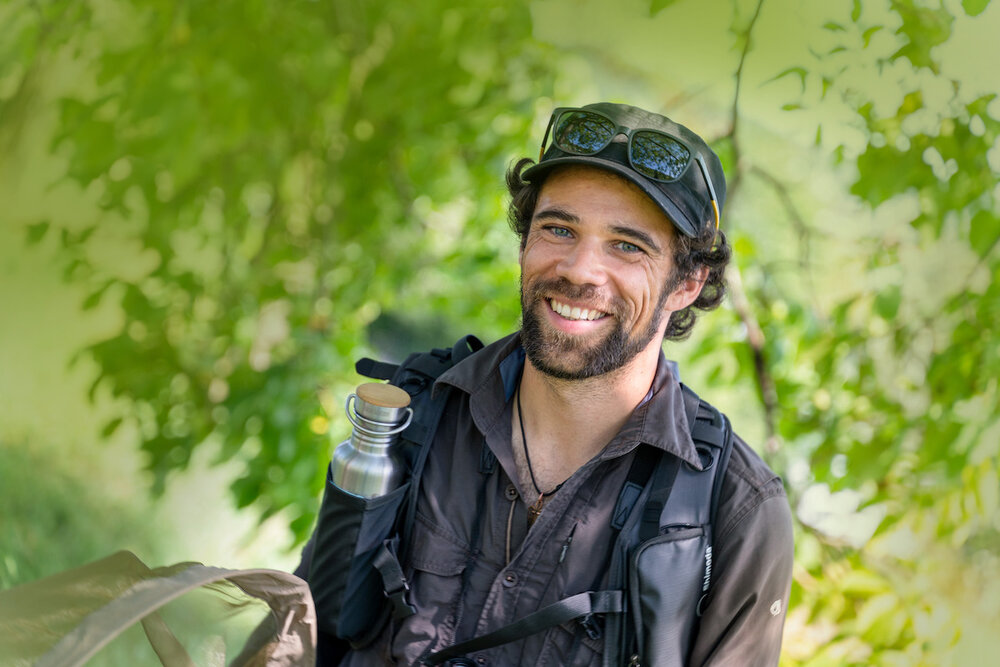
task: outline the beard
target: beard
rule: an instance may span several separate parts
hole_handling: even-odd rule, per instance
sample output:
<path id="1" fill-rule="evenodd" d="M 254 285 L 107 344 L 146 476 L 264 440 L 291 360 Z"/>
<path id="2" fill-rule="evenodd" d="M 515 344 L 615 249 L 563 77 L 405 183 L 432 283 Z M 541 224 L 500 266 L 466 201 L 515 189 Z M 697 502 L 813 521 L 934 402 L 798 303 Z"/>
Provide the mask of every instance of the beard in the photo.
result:
<path id="1" fill-rule="evenodd" d="M 651 321 L 637 333 L 625 329 L 623 322 L 628 310 L 623 298 L 616 298 L 601 308 L 613 321 L 613 328 L 601 338 L 595 341 L 555 330 L 545 325 L 539 309 L 548 308 L 547 299 L 561 296 L 567 299 L 594 302 L 597 289 L 591 285 L 575 285 L 564 278 L 539 281 L 525 287 L 522 276 L 521 294 L 522 316 L 522 330 L 521 341 L 527 357 L 536 369 L 554 378 L 568 380 L 581 380 L 603 375 L 622 368 L 638 355 L 659 333 L 659 329 L 665 315 L 663 307 L 672 289 L 674 280 L 670 280 L 658 296 Z"/>

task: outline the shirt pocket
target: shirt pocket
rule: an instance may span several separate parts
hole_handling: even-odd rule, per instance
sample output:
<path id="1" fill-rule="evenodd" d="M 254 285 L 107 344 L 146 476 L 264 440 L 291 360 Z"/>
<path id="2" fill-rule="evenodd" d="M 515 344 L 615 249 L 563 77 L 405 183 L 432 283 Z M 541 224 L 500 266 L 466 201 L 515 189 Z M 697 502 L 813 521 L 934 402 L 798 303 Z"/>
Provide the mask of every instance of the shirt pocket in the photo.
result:
<path id="1" fill-rule="evenodd" d="M 545 644 L 537 664 L 544 667 L 599 667 L 602 663 L 604 637 L 593 639 L 587 635 L 577 621 L 573 621 L 568 624 L 560 625 L 550 630 L 545 638 Z"/>
<path id="2" fill-rule="evenodd" d="M 409 599 L 417 610 L 415 615 L 402 620 L 394 639 L 397 655 L 411 655 L 416 647 L 422 647 L 416 655 L 441 648 L 452 642 L 459 617 L 459 608 L 462 598 L 463 575 L 471 555 L 468 546 L 448 531 L 436 525 L 418 511 L 413 528 L 408 567 L 410 583 Z"/>

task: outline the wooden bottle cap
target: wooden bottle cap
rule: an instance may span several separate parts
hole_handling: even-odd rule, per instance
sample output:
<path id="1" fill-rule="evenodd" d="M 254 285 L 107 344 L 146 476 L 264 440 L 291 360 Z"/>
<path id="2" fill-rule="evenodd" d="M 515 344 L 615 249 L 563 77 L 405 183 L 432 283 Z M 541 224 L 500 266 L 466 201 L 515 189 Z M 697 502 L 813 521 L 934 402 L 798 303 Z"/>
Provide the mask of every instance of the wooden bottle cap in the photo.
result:
<path id="1" fill-rule="evenodd" d="M 372 405 L 388 408 L 404 408 L 410 404 L 410 395 L 405 391 L 393 385 L 379 382 L 372 382 L 359 385 L 356 391 L 357 396 L 362 400 Z"/>

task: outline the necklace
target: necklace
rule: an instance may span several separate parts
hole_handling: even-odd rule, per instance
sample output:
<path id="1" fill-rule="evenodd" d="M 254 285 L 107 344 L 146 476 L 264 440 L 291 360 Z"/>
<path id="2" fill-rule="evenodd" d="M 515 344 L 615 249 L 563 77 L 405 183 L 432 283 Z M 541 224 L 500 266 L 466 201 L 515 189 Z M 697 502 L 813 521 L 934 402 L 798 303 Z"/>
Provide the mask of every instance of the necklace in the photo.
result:
<path id="1" fill-rule="evenodd" d="M 523 418 L 523 413 L 520 400 L 520 387 L 519 385 L 516 394 L 516 403 L 518 411 L 518 419 L 522 441 L 522 445 L 531 481 L 535 491 L 539 494 L 538 498 L 529 508 L 529 522 L 533 523 L 536 518 L 540 515 L 546 498 L 551 496 L 557 492 L 564 483 L 559 484 L 549 492 L 542 492 L 539 487 L 533 472 L 528 445 L 525 433 Z"/>

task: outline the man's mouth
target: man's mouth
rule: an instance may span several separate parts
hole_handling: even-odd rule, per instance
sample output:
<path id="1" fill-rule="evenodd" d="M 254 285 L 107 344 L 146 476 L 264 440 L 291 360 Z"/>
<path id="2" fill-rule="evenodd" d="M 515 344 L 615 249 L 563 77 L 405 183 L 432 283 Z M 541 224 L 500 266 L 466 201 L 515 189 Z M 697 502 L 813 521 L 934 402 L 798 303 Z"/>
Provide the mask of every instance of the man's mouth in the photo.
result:
<path id="1" fill-rule="evenodd" d="M 608 313 L 595 309 L 589 309 L 577 307 L 573 307 L 553 299 L 549 299 L 549 304 L 552 310 L 564 318 L 570 320 L 582 320 L 591 321 L 600 319 L 608 316 Z"/>

